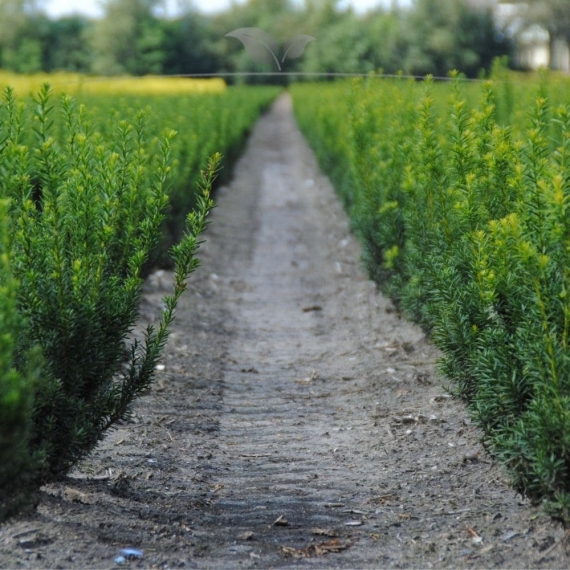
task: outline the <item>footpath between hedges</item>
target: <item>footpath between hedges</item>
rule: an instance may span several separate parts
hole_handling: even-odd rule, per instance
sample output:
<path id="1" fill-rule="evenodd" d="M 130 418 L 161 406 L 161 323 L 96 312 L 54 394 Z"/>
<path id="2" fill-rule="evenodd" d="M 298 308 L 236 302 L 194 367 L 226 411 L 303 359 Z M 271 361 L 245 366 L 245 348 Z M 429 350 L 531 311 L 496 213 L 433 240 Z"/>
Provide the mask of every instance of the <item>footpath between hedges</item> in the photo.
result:
<path id="1" fill-rule="evenodd" d="M 36 513 L 14 519 L 0 528 L 0 567 L 49 568 L 123 567 L 252 568 L 297 567 L 342 568 L 419 567 L 569 567 L 564 530 L 509 488 L 507 474 L 487 456 L 462 404 L 448 396 L 434 369 L 438 353 L 418 328 L 401 319 L 389 301 L 379 294 L 359 265 L 359 247 L 331 187 L 295 125 L 289 96 L 283 95 L 257 125 L 230 185 L 219 190 L 218 203 L 202 254 L 203 263 L 182 303 L 161 371 L 151 392 L 136 404 L 132 420 L 110 434 L 96 453 L 65 481 L 44 487 Z M 142 311 L 143 322 L 153 319 L 172 276 L 158 271 L 148 280 Z M 143 559 L 115 560 L 124 546 L 143 550 Z"/>

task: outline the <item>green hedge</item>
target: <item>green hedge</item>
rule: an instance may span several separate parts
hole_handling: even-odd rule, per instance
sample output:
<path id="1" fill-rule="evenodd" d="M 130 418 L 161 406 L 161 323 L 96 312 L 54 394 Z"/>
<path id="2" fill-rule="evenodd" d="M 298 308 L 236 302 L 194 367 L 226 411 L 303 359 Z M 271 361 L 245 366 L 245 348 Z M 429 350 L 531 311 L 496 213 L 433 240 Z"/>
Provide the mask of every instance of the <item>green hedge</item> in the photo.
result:
<path id="1" fill-rule="evenodd" d="M 541 77 L 537 82 L 516 80 L 500 70 L 498 82 L 468 83 L 458 77 L 446 84 L 375 78 L 331 85 L 297 85 L 292 89 L 298 123 L 314 147 L 324 168 L 328 170 L 350 213 L 354 228 L 362 240 L 366 264 L 371 274 L 410 317 L 423 324 L 443 352 L 442 369 L 452 379 L 484 431 L 493 452 L 508 465 L 517 489 L 537 500 L 544 500 L 551 513 L 570 522 L 570 249 L 570 100 L 567 96 L 568 79 Z"/>
<path id="2" fill-rule="evenodd" d="M 164 236 L 161 243 L 161 251 L 156 254 L 155 263 L 168 264 L 167 249 L 179 240 L 184 229 L 185 215 L 195 204 L 195 183 L 199 180 L 201 168 L 214 152 L 223 152 L 223 160 L 220 174 L 223 178 L 228 175 L 256 119 L 281 90 L 275 87 L 240 87 L 229 87 L 225 92 L 189 95 L 139 96 L 121 96 L 85 95 L 80 100 L 87 108 L 91 119 L 104 138 L 112 135 L 119 120 L 134 121 L 138 110 L 144 110 L 147 133 L 154 137 L 167 126 L 178 131 L 172 147 L 169 180 L 169 201 Z"/>
<path id="3" fill-rule="evenodd" d="M 249 99 L 242 89 L 219 95 L 115 100 L 106 96 L 79 102 L 67 97 L 54 99 L 45 85 L 32 103 L 17 100 L 8 88 L 0 106 L 0 323 L 0 519 L 16 511 L 41 483 L 61 477 L 93 449 L 108 428 L 128 415 L 132 400 L 147 390 L 154 377 L 155 367 L 166 342 L 179 297 L 186 288 L 186 279 L 199 263 L 195 255 L 213 203 L 209 196 L 222 159 L 217 150 L 233 153 L 262 108 L 277 92 L 273 89 L 251 89 Z M 160 244 L 175 266 L 175 290 L 164 298 L 164 311 L 156 329 L 149 325 L 143 343 L 129 341 L 129 335 L 137 319 L 144 269 Z M 164 221 L 169 221 L 170 236 L 164 239 Z M 179 128 L 178 135 L 167 126 Z"/>
<path id="4" fill-rule="evenodd" d="M 18 370 L 15 361 L 19 335 L 22 331 L 24 323 L 17 309 L 18 283 L 14 276 L 12 267 L 13 259 L 10 234 L 11 230 L 9 219 L 9 201 L 5 199 L 0 201 L 0 519 L 24 506 L 26 497 L 33 488 L 32 480 L 33 474 L 39 465 L 37 455 L 30 453 L 29 444 L 32 431 L 33 390 L 40 371 L 40 364 L 36 354 L 27 354 L 27 363 Z"/>

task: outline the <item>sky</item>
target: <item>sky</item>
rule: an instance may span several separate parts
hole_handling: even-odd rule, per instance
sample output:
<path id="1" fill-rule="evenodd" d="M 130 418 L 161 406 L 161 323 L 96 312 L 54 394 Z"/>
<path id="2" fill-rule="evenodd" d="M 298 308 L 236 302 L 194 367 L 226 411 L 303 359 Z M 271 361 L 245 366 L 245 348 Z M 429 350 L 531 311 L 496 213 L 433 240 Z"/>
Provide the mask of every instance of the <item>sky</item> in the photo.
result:
<path id="1" fill-rule="evenodd" d="M 79 13 L 94 17 L 101 16 L 100 0 L 44 0 L 42 3 L 49 15 L 57 17 L 74 13 Z M 204 13 L 213 13 L 227 8 L 230 4 L 230 0 L 194 0 L 193 3 L 198 10 Z M 352 5 L 356 11 L 362 13 L 369 9 L 379 5 L 390 5 L 390 0 L 343 0 L 342 5 Z M 169 14 L 174 14 L 176 9 L 177 0 L 167 0 Z M 409 4 L 409 0 L 401 0 L 399 4 L 404 5 Z"/>

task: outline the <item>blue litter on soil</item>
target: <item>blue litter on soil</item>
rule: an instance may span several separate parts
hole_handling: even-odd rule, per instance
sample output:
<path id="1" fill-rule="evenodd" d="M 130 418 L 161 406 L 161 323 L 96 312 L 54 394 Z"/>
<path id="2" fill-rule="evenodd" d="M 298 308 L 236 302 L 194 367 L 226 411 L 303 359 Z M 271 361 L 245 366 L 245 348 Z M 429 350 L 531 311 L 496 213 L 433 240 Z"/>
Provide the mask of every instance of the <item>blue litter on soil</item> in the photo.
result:
<path id="1" fill-rule="evenodd" d="M 120 555 L 114 559 L 115 564 L 120 565 L 124 564 L 127 560 L 140 559 L 143 557 L 143 552 L 137 549 L 131 548 L 125 548 L 120 550 Z"/>
<path id="2" fill-rule="evenodd" d="M 126 559 L 141 558 L 143 557 L 143 552 L 137 549 L 131 548 L 123 548 L 125 549 L 121 549 L 120 554 L 126 558 Z"/>

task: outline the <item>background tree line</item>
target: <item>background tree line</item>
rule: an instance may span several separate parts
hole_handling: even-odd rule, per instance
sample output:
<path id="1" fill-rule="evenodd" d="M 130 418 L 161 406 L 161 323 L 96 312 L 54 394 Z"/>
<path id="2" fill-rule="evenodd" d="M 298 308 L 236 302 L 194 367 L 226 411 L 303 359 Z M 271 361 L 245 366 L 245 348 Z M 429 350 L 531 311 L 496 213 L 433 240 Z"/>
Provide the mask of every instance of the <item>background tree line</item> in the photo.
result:
<path id="1" fill-rule="evenodd" d="M 260 65 L 252 61 L 236 39 L 225 37 L 226 33 L 241 27 L 258 27 L 270 33 L 282 44 L 296 34 L 311 34 L 318 39 L 309 45 L 301 59 L 287 61 L 286 71 L 367 72 L 381 69 L 386 73 L 434 74 L 443 75 L 454 67 L 473 77 L 488 67 L 495 56 L 508 54 L 510 47 L 506 39 L 497 34 L 490 9 L 475 5 L 473 0 L 415 0 L 411 7 L 401 8 L 395 0 L 389 8 L 378 8 L 364 15 L 339 7 L 339 0 L 306 0 L 301 7 L 288 0 L 250 0 L 214 16 L 206 16 L 193 9 L 191 3 L 175 18 L 160 17 L 160 0 L 105 0 L 103 18 L 94 21 L 78 15 L 51 20 L 35 0 L 0 0 L 0 68 L 19 72 L 52 71 L 61 70 L 100 74 L 186 74 L 261 70 Z"/>

